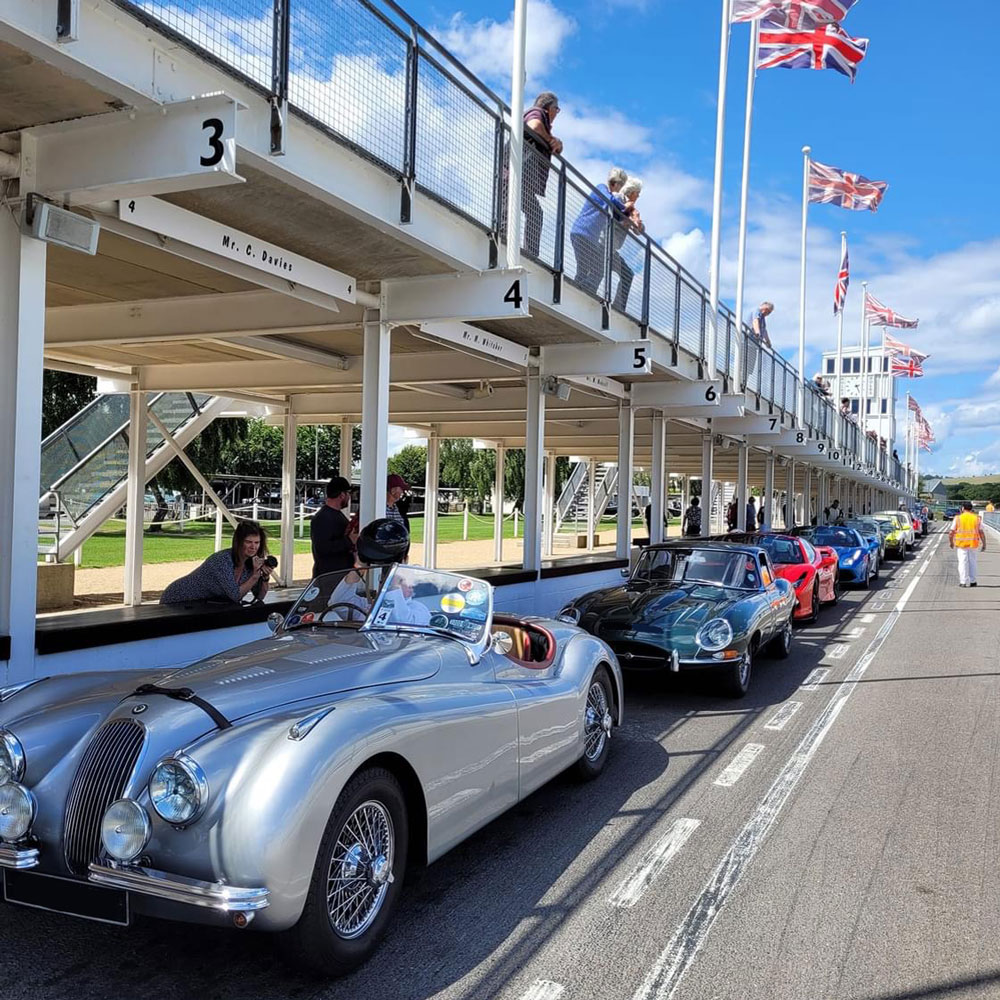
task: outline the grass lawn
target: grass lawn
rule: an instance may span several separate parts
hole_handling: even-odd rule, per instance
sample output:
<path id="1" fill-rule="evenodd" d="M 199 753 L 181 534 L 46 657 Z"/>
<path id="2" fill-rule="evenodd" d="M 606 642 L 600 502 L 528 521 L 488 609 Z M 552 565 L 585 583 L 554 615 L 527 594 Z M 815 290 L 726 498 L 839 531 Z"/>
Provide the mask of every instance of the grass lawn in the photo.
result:
<path id="1" fill-rule="evenodd" d="M 197 521 L 186 524 L 183 533 L 174 525 L 165 526 L 160 532 L 146 532 L 144 538 L 143 562 L 148 564 L 202 560 L 214 552 L 215 522 Z M 124 566 L 125 522 L 120 520 L 110 520 L 83 545 L 82 568 L 99 568 Z M 438 540 L 441 545 L 463 540 L 463 514 L 438 515 Z M 487 540 L 493 538 L 493 517 L 469 514 L 468 540 Z M 269 536 L 269 550 L 277 555 L 281 550 L 278 522 L 262 522 Z M 423 540 L 424 517 L 416 517 L 411 520 L 412 539 L 418 543 Z M 295 553 L 308 553 L 310 549 L 307 524 L 304 538 L 298 538 L 296 523 Z M 226 521 L 223 528 L 223 546 L 231 545 L 232 528 Z M 512 519 L 504 521 L 504 538 L 514 538 Z M 615 528 L 615 519 L 606 518 L 601 521 L 600 530 Z M 645 534 L 645 525 L 640 521 L 635 521 L 638 533 Z M 564 532 L 574 532 L 574 524 L 564 524 Z M 518 519 L 518 538 L 523 534 L 523 523 Z"/>

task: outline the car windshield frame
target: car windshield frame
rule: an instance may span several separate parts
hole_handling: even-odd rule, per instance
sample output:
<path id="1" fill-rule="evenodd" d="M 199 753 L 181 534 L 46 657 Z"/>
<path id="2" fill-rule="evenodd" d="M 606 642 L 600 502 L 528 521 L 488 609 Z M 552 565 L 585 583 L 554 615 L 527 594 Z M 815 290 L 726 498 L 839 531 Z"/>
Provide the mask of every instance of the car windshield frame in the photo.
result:
<path id="1" fill-rule="evenodd" d="M 718 587 L 722 589 L 758 592 L 763 586 L 759 562 L 752 552 L 742 549 L 724 549 L 711 546 L 686 545 L 665 547 L 648 547 L 643 550 L 629 579 L 629 583 L 638 582 L 675 586 L 686 584 Z M 689 566 L 697 565 L 688 558 L 695 552 L 710 553 L 726 557 L 730 563 L 721 575 L 723 579 L 703 579 L 687 575 Z M 644 565 L 663 555 L 669 556 L 669 563 L 664 567 L 657 566 L 651 567 L 643 574 Z M 666 567 L 667 573 L 653 576 L 652 571 Z M 746 575 L 752 572 L 757 582 L 753 583 L 746 580 Z M 736 566 L 737 560 L 742 560 L 745 566 L 737 573 Z M 742 585 L 735 582 L 735 575 L 744 575 Z M 746 566 L 747 560 L 753 560 L 753 570 Z"/>
<path id="2" fill-rule="evenodd" d="M 836 549 L 853 548 L 864 548 L 865 544 L 861 535 L 855 529 L 840 525 L 820 525 L 798 528 L 795 532 L 801 537 L 807 538 L 814 546 L 822 546 Z M 820 536 L 835 535 L 850 532 L 856 535 L 859 543 L 851 542 L 840 544 Z"/>

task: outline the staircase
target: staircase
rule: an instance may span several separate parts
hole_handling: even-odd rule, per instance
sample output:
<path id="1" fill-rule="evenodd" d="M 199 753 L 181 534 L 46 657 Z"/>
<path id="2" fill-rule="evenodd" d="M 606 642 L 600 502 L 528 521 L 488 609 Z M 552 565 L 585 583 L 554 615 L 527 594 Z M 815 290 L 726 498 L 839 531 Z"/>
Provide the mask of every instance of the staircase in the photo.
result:
<path id="1" fill-rule="evenodd" d="M 60 533 L 54 553 L 59 561 L 64 560 L 125 503 L 127 491 L 129 398 L 126 394 L 100 395 L 42 442 L 41 459 L 40 505 L 54 498 L 57 511 L 67 517 L 72 525 L 71 531 Z M 178 392 L 166 392 L 153 396 L 148 407 L 163 423 L 179 445 L 183 448 L 230 406 L 230 400 L 205 394 Z M 149 482 L 175 455 L 151 420 L 147 428 L 147 452 L 144 482 Z"/>
<path id="2" fill-rule="evenodd" d="M 587 462 L 576 462 L 573 467 L 556 503 L 555 518 L 555 533 L 557 538 L 561 527 L 566 522 L 587 524 L 589 509 L 589 478 Z M 592 532 L 600 521 L 617 488 L 618 470 L 616 463 L 598 463 L 595 469 L 594 486 L 595 490 L 594 509 L 594 523 L 591 527 Z"/>

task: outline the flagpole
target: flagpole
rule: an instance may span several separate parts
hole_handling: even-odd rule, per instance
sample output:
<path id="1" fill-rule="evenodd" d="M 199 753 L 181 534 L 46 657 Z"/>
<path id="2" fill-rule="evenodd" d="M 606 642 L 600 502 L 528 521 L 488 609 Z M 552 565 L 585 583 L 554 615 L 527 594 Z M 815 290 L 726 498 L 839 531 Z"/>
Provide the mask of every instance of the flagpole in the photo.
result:
<path id="1" fill-rule="evenodd" d="M 719 76 L 713 200 L 713 217 L 711 243 L 709 320 L 706 332 L 706 366 L 709 379 L 714 378 L 716 373 L 717 330 L 720 280 L 723 168 L 729 45 L 731 29 L 731 0 L 722 0 Z"/>
<path id="2" fill-rule="evenodd" d="M 804 427 L 805 361 L 806 292 L 807 229 L 810 157 L 811 147 L 805 145 L 802 149 L 803 157 L 803 192 L 802 215 L 800 289 L 799 346 L 798 362 L 799 374 L 799 395 L 797 413 L 798 424 L 800 428 Z"/>
<path id="3" fill-rule="evenodd" d="M 906 398 L 906 432 L 905 455 L 905 465 L 903 475 L 904 488 L 909 490 L 910 473 L 909 473 L 911 457 L 910 458 L 911 442 L 910 393 L 907 389 Z"/>
<path id="4" fill-rule="evenodd" d="M 867 319 L 863 317 L 862 322 L 862 381 L 864 398 L 861 404 L 862 426 L 863 431 L 867 434 L 868 426 L 868 403 L 870 387 L 870 324 Z"/>
<path id="5" fill-rule="evenodd" d="M 844 327 L 844 315 L 846 307 L 846 294 L 838 313 L 838 323 L 837 346 L 835 369 L 835 405 L 839 415 L 842 393 L 843 337 Z M 838 417 L 835 423 L 835 444 L 838 449 L 841 445 L 841 421 Z M 842 231 L 841 263 L 843 262 L 847 247 L 847 231 Z M 838 273 L 838 285 L 839 283 L 839 271 Z"/>
<path id="6" fill-rule="evenodd" d="M 864 346 L 866 315 L 867 293 L 868 282 L 863 280 L 862 284 L 861 307 L 861 328 L 859 344 L 859 352 L 861 356 L 861 362 L 862 372 L 859 381 L 859 405 L 858 409 L 859 421 L 863 433 L 865 428 L 864 417 L 863 394 L 864 382 Z"/>
<path id="7" fill-rule="evenodd" d="M 742 327 L 743 320 L 748 216 L 748 193 L 753 109 L 755 86 L 757 53 L 760 29 L 758 20 L 753 20 L 750 26 L 749 63 L 747 81 L 740 214 L 736 300 L 737 333 L 735 339 L 735 368 L 737 389 L 741 391 L 744 387 L 741 377 L 742 371 L 742 352 L 743 348 Z"/>

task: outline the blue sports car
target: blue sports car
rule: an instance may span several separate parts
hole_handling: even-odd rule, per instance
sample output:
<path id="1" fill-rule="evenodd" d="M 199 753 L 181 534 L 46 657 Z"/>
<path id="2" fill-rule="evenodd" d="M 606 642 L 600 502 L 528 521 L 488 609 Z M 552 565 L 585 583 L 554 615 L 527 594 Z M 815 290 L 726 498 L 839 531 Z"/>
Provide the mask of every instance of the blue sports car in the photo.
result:
<path id="1" fill-rule="evenodd" d="M 858 584 L 864 589 L 868 589 L 875 572 L 875 562 L 870 553 L 868 545 L 858 532 L 852 528 L 837 526 L 804 526 L 792 529 L 791 534 L 804 536 L 814 545 L 829 546 L 837 551 L 839 562 L 838 574 L 841 582 Z"/>

